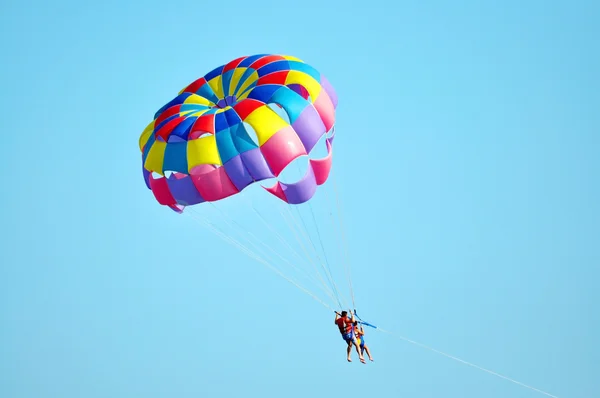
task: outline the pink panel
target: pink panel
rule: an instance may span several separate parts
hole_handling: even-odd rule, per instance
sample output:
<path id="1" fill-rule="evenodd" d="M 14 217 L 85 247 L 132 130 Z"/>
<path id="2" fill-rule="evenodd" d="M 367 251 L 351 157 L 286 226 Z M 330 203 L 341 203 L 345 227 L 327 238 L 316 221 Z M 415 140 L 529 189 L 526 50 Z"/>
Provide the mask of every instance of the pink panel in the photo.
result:
<path id="1" fill-rule="evenodd" d="M 200 165 L 191 170 L 190 176 L 200 195 L 207 201 L 215 201 L 226 198 L 239 192 L 228 176 L 224 167 L 217 167 L 213 165 Z"/>
<path id="2" fill-rule="evenodd" d="M 150 187 L 156 199 L 160 204 L 165 205 L 175 205 L 176 201 L 171 194 L 168 186 L 166 178 L 162 178 L 154 179 L 151 174 L 149 177 Z"/>
<path id="3" fill-rule="evenodd" d="M 261 151 L 271 170 L 275 176 L 278 176 L 285 167 L 296 158 L 303 155 L 307 155 L 306 151 L 299 137 L 291 126 L 286 126 L 273 135 L 270 139 L 261 146 Z"/>
<path id="4" fill-rule="evenodd" d="M 310 160 L 310 163 L 313 169 L 316 181 L 318 185 L 322 185 L 328 178 L 332 163 L 332 153 L 330 141 L 326 139 L 328 154 L 325 158 L 321 159 Z"/>
<path id="5" fill-rule="evenodd" d="M 332 103 L 330 98 L 324 89 L 322 89 L 318 97 L 314 103 L 314 106 L 319 114 L 322 120 L 325 125 L 327 130 L 331 129 L 335 122 L 335 109 Z"/>
<path id="6" fill-rule="evenodd" d="M 178 172 L 173 172 L 173 173 L 170 178 L 181 179 L 186 178 L 187 176 L 187 174 L 185 174 Z"/>
<path id="7" fill-rule="evenodd" d="M 270 187 L 262 187 L 266 190 L 272 194 L 278 197 L 282 200 L 286 202 L 287 202 L 287 200 L 284 192 L 280 183 L 278 181 L 274 186 Z"/>

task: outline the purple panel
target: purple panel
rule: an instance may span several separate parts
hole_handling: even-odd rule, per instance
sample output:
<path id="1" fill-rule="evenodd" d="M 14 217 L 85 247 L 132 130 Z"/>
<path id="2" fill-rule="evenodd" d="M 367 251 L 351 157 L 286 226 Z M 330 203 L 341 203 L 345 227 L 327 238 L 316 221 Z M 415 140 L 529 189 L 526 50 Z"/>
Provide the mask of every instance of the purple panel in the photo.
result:
<path id="1" fill-rule="evenodd" d="M 308 167 L 307 172 L 303 178 L 296 183 L 292 184 L 279 183 L 284 193 L 288 203 L 293 204 L 299 204 L 308 201 L 315 193 L 317 188 L 317 184 L 312 167 Z"/>
<path id="2" fill-rule="evenodd" d="M 275 177 L 271 171 L 264 158 L 259 148 L 255 148 L 240 154 L 243 163 L 254 180 L 257 181 Z"/>
<path id="3" fill-rule="evenodd" d="M 186 142 L 186 139 L 183 138 L 176 135 L 169 135 L 168 139 L 167 140 L 168 144 L 169 143 Z"/>
<path id="4" fill-rule="evenodd" d="M 335 129 L 334 127 L 331 131 L 331 133 L 330 137 L 327 138 L 327 142 L 328 140 L 330 144 L 332 144 L 335 137 Z"/>
<path id="5" fill-rule="evenodd" d="M 173 176 L 167 179 L 167 182 L 170 192 L 177 202 L 179 204 L 187 206 L 196 204 L 201 203 L 205 201 L 200 194 L 193 183 L 192 179 L 187 175 L 182 178 L 176 178 Z"/>
<path id="6" fill-rule="evenodd" d="M 224 108 L 227 106 L 229 106 L 235 104 L 237 99 L 236 98 L 235 96 L 226 96 L 225 98 L 218 101 L 216 105 L 219 108 Z"/>
<path id="7" fill-rule="evenodd" d="M 224 167 L 229 177 L 238 190 L 240 191 L 248 185 L 253 182 L 253 178 L 249 171 L 245 168 L 240 155 L 237 155 L 224 164 Z"/>
<path id="8" fill-rule="evenodd" d="M 237 99 L 236 98 L 235 96 L 227 96 L 225 99 L 225 101 L 227 105 L 231 105 L 235 104 Z"/>
<path id="9" fill-rule="evenodd" d="M 293 128 L 296 132 L 303 144 L 308 154 L 323 135 L 326 133 L 326 128 L 317 111 L 312 105 L 308 105 L 302 112 L 292 125 Z"/>
<path id="10" fill-rule="evenodd" d="M 309 93 L 304 86 L 303 86 L 299 84 L 289 84 L 287 87 L 291 89 L 295 92 L 301 96 L 305 99 L 308 99 L 309 95 Z"/>
<path id="11" fill-rule="evenodd" d="M 177 205 L 168 205 L 169 209 L 170 208 L 177 213 L 181 214 L 183 211 L 185 207 L 185 206 L 180 205 L 176 204 Z"/>
<path id="12" fill-rule="evenodd" d="M 150 188 L 151 190 L 150 183 L 149 179 L 150 177 L 150 172 L 146 169 L 143 166 L 143 175 L 144 181 L 149 190 Z"/>
<path id="13" fill-rule="evenodd" d="M 334 108 L 337 108 L 338 103 L 338 99 L 337 94 L 335 90 L 331 84 L 325 77 L 325 76 L 321 75 L 321 85 L 322 87 L 326 92 L 330 98 Z"/>

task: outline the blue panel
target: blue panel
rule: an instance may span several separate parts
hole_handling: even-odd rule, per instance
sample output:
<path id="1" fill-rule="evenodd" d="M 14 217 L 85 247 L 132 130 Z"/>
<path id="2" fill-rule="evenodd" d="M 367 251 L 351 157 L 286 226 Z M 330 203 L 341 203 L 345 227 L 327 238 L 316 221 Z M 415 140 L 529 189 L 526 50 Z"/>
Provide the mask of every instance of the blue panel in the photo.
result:
<path id="1" fill-rule="evenodd" d="M 224 95 L 226 96 L 228 95 L 230 83 L 235 69 L 232 69 L 223 74 L 222 79 L 222 84 Z"/>
<path id="2" fill-rule="evenodd" d="M 255 87 L 257 86 L 257 81 L 255 81 L 249 85 L 244 91 L 245 92 L 247 92 L 251 90 Z M 240 94 L 242 94 L 241 92 Z"/>
<path id="3" fill-rule="evenodd" d="M 180 108 L 180 112 L 191 111 L 199 111 L 204 110 L 210 108 L 210 107 L 205 105 L 199 104 L 189 103 L 191 104 L 182 104 Z"/>
<path id="4" fill-rule="evenodd" d="M 160 123 L 154 127 L 154 132 L 156 132 L 160 130 L 165 124 L 175 119 L 180 117 L 178 113 L 174 113 L 176 114 L 170 116 L 165 119 Z"/>
<path id="5" fill-rule="evenodd" d="M 267 54 L 260 54 L 256 55 L 250 56 L 243 60 L 238 66 L 239 67 L 248 67 L 253 63 L 259 59 L 263 57 L 269 55 Z"/>
<path id="6" fill-rule="evenodd" d="M 188 173 L 187 153 L 187 142 L 177 142 L 173 143 L 167 143 L 163 163 L 163 170 L 176 171 L 182 173 Z"/>
<path id="7" fill-rule="evenodd" d="M 241 123 L 241 119 L 237 113 L 234 109 L 229 109 L 223 113 L 225 114 L 229 127 L 230 126 L 234 126 L 237 124 Z"/>
<path id="8" fill-rule="evenodd" d="M 237 93 L 240 88 L 244 83 L 255 71 L 254 69 L 246 69 L 240 79 L 234 91 L 234 93 Z"/>
<path id="9" fill-rule="evenodd" d="M 225 65 L 221 65 L 205 75 L 204 77 L 207 82 L 211 80 L 221 74 L 223 69 Z"/>
<path id="10" fill-rule="evenodd" d="M 269 63 L 261 67 L 257 70 L 259 77 L 261 77 L 270 73 L 276 72 L 279 71 L 289 70 L 289 61 L 285 60 L 279 60 L 281 61 L 277 61 Z"/>
<path id="11" fill-rule="evenodd" d="M 240 123 L 230 129 L 231 137 L 239 153 L 243 153 L 252 149 L 258 148 L 258 147 L 248 134 L 244 125 Z"/>
<path id="12" fill-rule="evenodd" d="M 219 99 L 218 98 L 208 83 L 204 83 L 197 91 L 197 94 L 204 97 L 208 99 L 214 103 L 217 103 Z"/>
<path id="13" fill-rule="evenodd" d="M 172 130 L 171 135 L 175 135 L 184 139 L 187 139 L 189 133 L 191 129 L 191 128 L 197 119 L 197 117 L 186 117 L 186 119 L 185 119 L 180 123 Z"/>
<path id="14" fill-rule="evenodd" d="M 299 117 L 301 113 L 310 103 L 301 96 L 291 89 L 287 87 L 280 87 L 274 94 L 271 98 L 270 102 L 278 104 L 282 106 L 288 115 L 291 125 Z"/>
<path id="15" fill-rule="evenodd" d="M 144 181 L 148 189 L 151 189 L 150 182 L 149 183 L 150 172 L 144 168 L 142 163 L 142 168 Z"/>
<path id="16" fill-rule="evenodd" d="M 182 93 L 170 101 L 162 107 L 155 113 L 154 117 L 155 119 L 163 112 L 172 106 L 181 104 L 193 93 Z"/>
<path id="17" fill-rule="evenodd" d="M 294 70 L 303 72 L 309 75 L 314 78 L 317 82 L 320 82 L 321 76 L 321 75 L 317 70 L 310 66 L 304 63 L 296 61 L 289 61 L 289 65 L 291 70 Z"/>
<path id="18" fill-rule="evenodd" d="M 227 129 L 229 126 L 224 112 L 215 115 L 215 119 L 214 123 L 215 125 L 215 132 L 217 133 L 220 131 Z"/>
<path id="19" fill-rule="evenodd" d="M 268 85 L 263 85 L 253 88 L 251 92 L 248 97 L 249 98 L 257 100 L 266 103 L 270 100 L 273 94 L 282 87 L 281 85 L 271 84 L 266 84 Z"/>
<path id="20" fill-rule="evenodd" d="M 238 155 L 239 153 L 235 146 L 230 133 L 230 129 L 226 129 L 216 133 L 216 139 L 217 147 L 221 158 L 222 164 L 228 161 L 232 158 Z"/>

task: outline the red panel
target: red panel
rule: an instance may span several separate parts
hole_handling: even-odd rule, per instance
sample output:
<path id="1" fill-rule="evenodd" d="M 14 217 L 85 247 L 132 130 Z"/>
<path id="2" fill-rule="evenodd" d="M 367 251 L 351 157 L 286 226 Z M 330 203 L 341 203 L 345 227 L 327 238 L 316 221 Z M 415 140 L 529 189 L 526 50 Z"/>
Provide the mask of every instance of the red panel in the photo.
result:
<path id="1" fill-rule="evenodd" d="M 286 81 L 287 76 L 289 73 L 289 71 L 277 71 L 279 72 L 274 72 L 264 76 L 258 79 L 257 84 L 257 85 L 270 84 L 284 85 Z"/>
<path id="2" fill-rule="evenodd" d="M 179 104 L 178 104 L 164 110 L 157 118 L 155 122 L 155 127 L 156 127 L 165 120 L 171 116 L 172 116 L 180 112 L 181 105 Z"/>
<path id="3" fill-rule="evenodd" d="M 205 83 L 206 85 L 206 80 L 205 81 L 204 77 L 198 79 L 186 87 L 183 91 L 183 92 L 196 93 Z"/>
<path id="4" fill-rule="evenodd" d="M 250 68 L 252 68 L 256 70 L 265 65 L 272 62 L 280 60 L 285 60 L 285 58 L 281 56 L 276 55 L 272 55 L 270 56 L 266 56 L 256 61 L 252 64 L 251 63 Z"/>
<path id="5" fill-rule="evenodd" d="M 190 135 L 195 132 L 207 132 L 213 134 L 215 133 L 214 129 L 215 129 L 214 121 L 215 113 L 211 114 L 201 115 L 196 121 L 190 131 Z"/>
<path id="6" fill-rule="evenodd" d="M 263 103 L 257 100 L 253 99 L 244 99 L 233 106 L 233 108 L 242 120 L 244 120 L 251 113 L 258 108 L 265 105 Z"/>
<path id="7" fill-rule="evenodd" d="M 240 57 L 228 63 L 223 69 L 222 74 L 226 73 L 228 71 L 236 68 L 240 62 L 246 58 L 248 57 L 243 56 L 245 57 Z"/>
<path id="8" fill-rule="evenodd" d="M 185 120 L 185 116 L 181 116 L 171 120 L 165 124 L 155 133 L 157 137 L 161 137 L 162 138 L 166 141 L 172 130 L 184 120 Z"/>

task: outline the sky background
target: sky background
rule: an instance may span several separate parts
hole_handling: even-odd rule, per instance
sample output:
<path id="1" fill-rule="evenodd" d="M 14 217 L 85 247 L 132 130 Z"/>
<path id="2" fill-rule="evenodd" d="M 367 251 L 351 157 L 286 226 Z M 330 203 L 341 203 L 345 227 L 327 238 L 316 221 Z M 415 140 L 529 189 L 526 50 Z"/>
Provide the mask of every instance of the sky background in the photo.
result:
<path id="1" fill-rule="evenodd" d="M 322 1 L 132 2 L 3 1 L 0 5 L 0 97 L 2 138 L 0 216 L 0 394 L 2 398 L 189 397 L 325 397 L 340 393 L 404 397 L 535 398 L 543 395 L 399 339 L 404 336 L 563 398 L 600 397 L 600 290 L 600 98 L 599 3 L 594 1 Z M 298 56 L 326 75 L 339 94 L 334 165 L 358 311 L 364 319 L 395 334 L 367 330 L 366 340 L 376 361 L 365 365 L 345 361 L 345 346 L 333 324 L 333 312 L 187 217 L 160 206 L 143 183 L 137 139 L 156 111 L 188 83 L 236 57 L 257 53 L 280 53 Z M 246 204 L 255 203 L 287 240 L 294 242 L 273 198 L 256 188 L 223 204 L 225 212 L 293 260 Z M 340 290 L 348 297 L 348 285 L 329 212 L 336 212 L 330 185 L 313 202 L 319 229 L 308 229 L 315 244 L 323 243 Z M 225 220 L 206 205 L 197 211 L 218 223 Z M 303 221 L 313 221 L 305 205 Z"/>

